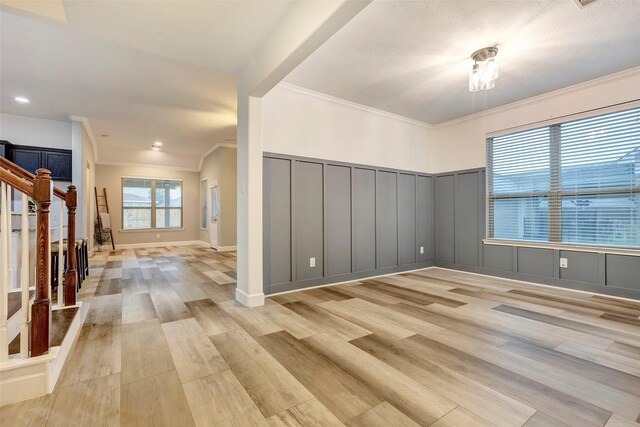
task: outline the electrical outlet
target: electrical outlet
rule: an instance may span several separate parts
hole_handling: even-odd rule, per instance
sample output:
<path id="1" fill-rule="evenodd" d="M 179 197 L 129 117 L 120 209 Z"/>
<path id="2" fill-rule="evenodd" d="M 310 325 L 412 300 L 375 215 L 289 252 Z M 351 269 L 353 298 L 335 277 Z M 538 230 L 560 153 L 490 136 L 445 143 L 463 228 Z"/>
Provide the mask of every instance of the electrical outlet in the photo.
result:
<path id="1" fill-rule="evenodd" d="M 560 258 L 560 268 L 568 268 L 568 259 L 566 258 Z"/>
<path id="2" fill-rule="evenodd" d="M 313 258 L 310 258 L 309 263 L 309 267 L 313 268 L 314 267 L 316 266 L 316 261 L 315 257 L 311 257 Z"/>
<path id="3" fill-rule="evenodd" d="M 420 248 L 420 254 L 424 254 L 424 248 L 422 245 Z"/>

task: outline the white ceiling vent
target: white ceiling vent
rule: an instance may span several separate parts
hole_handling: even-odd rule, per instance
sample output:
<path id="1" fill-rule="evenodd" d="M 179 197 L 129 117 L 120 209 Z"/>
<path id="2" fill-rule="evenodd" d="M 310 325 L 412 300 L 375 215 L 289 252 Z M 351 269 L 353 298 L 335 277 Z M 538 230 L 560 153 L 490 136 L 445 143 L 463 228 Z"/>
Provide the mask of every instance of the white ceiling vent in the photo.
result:
<path id="1" fill-rule="evenodd" d="M 581 9 L 582 8 L 598 0 L 573 0 L 577 7 Z"/>

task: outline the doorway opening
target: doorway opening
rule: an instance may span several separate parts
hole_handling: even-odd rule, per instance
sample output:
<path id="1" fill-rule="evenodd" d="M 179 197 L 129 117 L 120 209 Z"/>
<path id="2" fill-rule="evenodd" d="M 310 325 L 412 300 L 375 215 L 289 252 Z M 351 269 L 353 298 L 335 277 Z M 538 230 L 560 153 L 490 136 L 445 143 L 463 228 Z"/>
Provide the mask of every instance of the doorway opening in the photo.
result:
<path id="1" fill-rule="evenodd" d="M 220 204 L 218 191 L 219 191 L 217 182 L 212 182 L 209 187 L 208 195 L 209 217 L 208 226 L 210 245 L 213 249 L 218 249 L 219 245 L 219 214 Z"/>

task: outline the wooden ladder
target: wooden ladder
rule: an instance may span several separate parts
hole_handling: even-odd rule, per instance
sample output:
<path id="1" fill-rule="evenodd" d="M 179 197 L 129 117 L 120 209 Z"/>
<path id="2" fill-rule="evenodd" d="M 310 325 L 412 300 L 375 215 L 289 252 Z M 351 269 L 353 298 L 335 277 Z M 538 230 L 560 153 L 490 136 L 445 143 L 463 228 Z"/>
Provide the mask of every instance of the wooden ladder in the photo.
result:
<path id="1" fill-rule="evenodd" d="M 105 231 L 103 227 L 102 220 L 99 213 L 105 213 L 109 214 L 109 209 L 106 188 L 102 188 L 102 194 L 98 194 L 98 188 L 94 187 L 95 198 L 96 204 L 96 208 L 98 223 L 99 230 L 102 235 Z M 112 226 L 108 229 L 113 250 L 115 250 L 115 245 L 112 230 L 113 224 L 110 225 Z"/>

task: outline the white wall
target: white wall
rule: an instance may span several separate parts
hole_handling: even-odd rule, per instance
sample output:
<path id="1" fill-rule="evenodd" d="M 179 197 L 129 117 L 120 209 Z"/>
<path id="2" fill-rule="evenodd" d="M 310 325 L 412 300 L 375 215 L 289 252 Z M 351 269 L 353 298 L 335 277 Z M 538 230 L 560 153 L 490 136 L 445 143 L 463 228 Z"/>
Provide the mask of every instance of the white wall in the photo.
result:
<path id="1" fill-rule="evenodd" d="M 432 173 L 480 167 L 486 166 L 486 134 L 626 102 L 640 99 L 640 67 L 594 80 L 432 127 L 421 123 L 287 84 L 282 82 L 262 98 L 262 133 L 263 151 Z"/>
<path id="2" fill-rule="evenodd" d="M 630 101 L 640 99 L 640 68 L 636 68 L 518 102 L 437 126 L 433 131 L 433 135 L 429 140 L 429 151 L 437 161 L 432 163 L 430 172 L 435 173 L 486 166 L 486 134 L 547 120 Z"/>
<path id="3" fill-rule="evenodd" d="M 95 197 L 94 193 L 95 181 L 95 175 L 96 167 L 94 159 L 94 149 L 89 136 L 84 128 L 82 138 L 82 194 L 78 194 L 78 201 L 83 203 L 83 215 L 82 220 L 83 234 L 88 240 L 89 249 L 92 250 L 94 243 L 94 224 L 96 216 L 95 211 Z"/>
<path id="4" fill-rule="evenodd" d="M 74 120 L 71 124 L 71 139 L 72 161 L 72 183 L 76 186 L 77 196 L 77 205 L 76 212 L 75 233 L 76 239 L 86 237 L 86 229 L 84 226 L 84 220 L 86 215 L 85 202 L 85 183 L 83 180 L 84 175 L 83 152 L 83 140 L 84 126 L 82 122 Z"/>
<path id="5" fill-rule="evenodd" d="M 431 131 L 428 125 L 398 116 L 286 84 L 281 83 L 262 98 L 262 127 L 263 151 L 269 152 L 340 161 L 421 172 L 429 172 L 433 165 L 428 143 Z"/>
<path id="6" fill-rule="evenodd" d="M 71 123 L 68 121 L 62 121 L 48 120 L 16 115 L 0 113 L 0 139 L 9 141 L 14 144 L 52 148 L 71 149 Z"/>
<path id="7" fill-rule="evenodd" d="M 200 174 L 200 180 L 207 179 L 207 187 L 215 182 L 218 186 L 220 208 L 218 226 L 218 246 L 225 247 L 231 247 L 236 246 L 237 240 L 237 149 L 234 147 L 227 147 L 221 146 L 204 158 Z M 207 229 L 201 229 L 200 234 L 201 241 L 209 242 L 209 233 Z"/>

